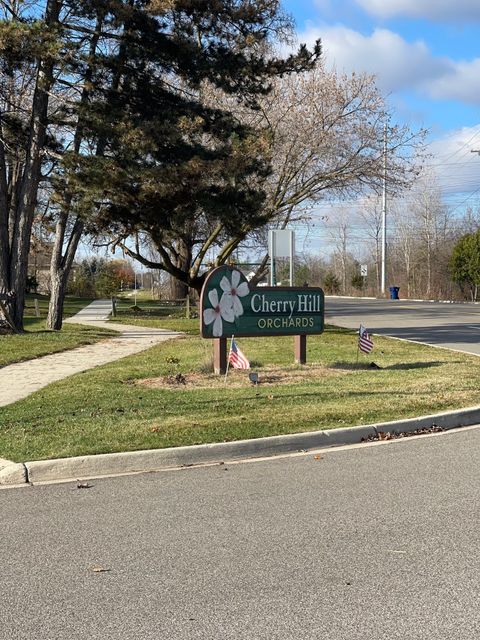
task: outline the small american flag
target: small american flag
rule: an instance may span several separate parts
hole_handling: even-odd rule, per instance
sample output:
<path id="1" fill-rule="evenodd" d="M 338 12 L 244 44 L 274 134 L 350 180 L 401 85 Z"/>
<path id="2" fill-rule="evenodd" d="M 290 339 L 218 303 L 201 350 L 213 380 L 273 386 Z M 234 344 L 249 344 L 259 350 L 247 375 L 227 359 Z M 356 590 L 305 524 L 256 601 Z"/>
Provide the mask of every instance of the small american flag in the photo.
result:
<path id="1" fill-rule="evenodd" d="M 235 368 L 242 369 L 249 369 L 250 365 L 249 361 L 238 347 L 234 339 L 232 337 L 229 355 L 229 361 L 231 365 Z"/>
<path id="2" fill-rule="evenodd" d="M 373 349 L 373 342 L 366 328 L 360 325 L 359 332 L 359 338 L 358 345 L 360 350 L 364 353 L 370 353 Z"/>

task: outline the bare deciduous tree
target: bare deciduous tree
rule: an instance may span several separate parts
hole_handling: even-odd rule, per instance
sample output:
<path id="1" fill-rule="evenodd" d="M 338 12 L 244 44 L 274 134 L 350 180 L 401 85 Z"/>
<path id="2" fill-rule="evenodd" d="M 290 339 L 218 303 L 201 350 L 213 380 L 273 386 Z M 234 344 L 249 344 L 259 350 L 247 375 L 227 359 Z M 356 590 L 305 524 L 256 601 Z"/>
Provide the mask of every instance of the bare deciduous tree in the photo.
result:
<path id="1" fill-rule="evenodd" d="M 460 211 L 456 221 L 449 207 L 443 202 L 442 195 L 432 176 L 425 172 L 420 178 L 405 200 L 398 199 L 390 204 L 390 238 L 393 244 L 389 253 L 390 272 L 394 271 L 399 284 L 406 289 L 406 296 L 420 296 L 429 298 L 440 297 L 449 297 L 452 291 L 452 284 L 448 271 L 448 262 L 455 238 L 458 237 L 458 229 L 462 227 Z"/>
<path id="2" fill-rule="evenodd" d="M 373 195 L 368 197 L 364 205 L 358 208 L 358 215 L 364 226 L 365 233 L 373 247 L 372 251 L 372 255 L 375 267 L 375 279 L 377 292 L 380 291 L 381 283 L 381 245 L 382 223 L 382 205 L 380 197 Z"/>
<path id="3" fill-rule="evenodd" d="M 384 125 L 388 118 L 386 104 L 372 77 L 364 74 L 340 75 L 319 65 L 313 70 L 276 79 L 270 94 L 259 99 L 257 109 L 251 109 L 205 86 L 204 99 L 210 104 L 220 105 L 233 111 L 239 120 L 258 130 L 258 152 L 266 155 L 272 165 L 271 173 L 259 181 L 265 192 L 265 217 L 268 226 L 281 227 L 291 221 L 305 216 L 321 200 L 379 190 L 382 186 Z M 241 225 L 237 230 L 227 229 L 221 224 L 211 228 L 200 217 L 188 223 L 188 233 L 177 239 L 158 238 L 156 243 L 163 260 L 153 264 L 140 253 L 123 244 L 126 251 L 145 265 L 167 271 L 186 284 L 198 289 L 203 282 L 202 273 L 206 251 L 216 250 L 215 265 L 224 264 L 236 248 L 249 241 L 256 229 Z M 389 191 L 395 193 L 410 185 L 418 173 L 424 132 L 412 132 L 408 127 L 390 126 L 388 133 L 389 168 L 388 173 Z M 257 275 L 259 279 L 264 273 L 267 263 L 265 256 Z M 182 258 L 182 267 L 177 269 L 177 255 Z"/>

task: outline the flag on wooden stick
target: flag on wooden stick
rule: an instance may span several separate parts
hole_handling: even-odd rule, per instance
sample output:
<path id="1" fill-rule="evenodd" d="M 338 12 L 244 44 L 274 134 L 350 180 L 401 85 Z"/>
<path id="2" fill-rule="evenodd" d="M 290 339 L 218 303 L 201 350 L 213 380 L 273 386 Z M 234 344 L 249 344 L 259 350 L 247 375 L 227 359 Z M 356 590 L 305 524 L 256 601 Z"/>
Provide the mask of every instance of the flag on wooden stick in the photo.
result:
<path id="1" fill-rule="evenodd" d="M 239 348 L 236 343 L 233 337 L 232 337 L 229 354 L 229 362 L 234 368 L 243 369 L 250 369 L 250 364 L 248 360 Z"/>
<path id="2" fill-rule="evenodd" d="M 364 353 L 370 353 L 373 349 L 373 342 L 366 328 L 362 325 L 360 325 L 359 332 L 359 337 L 358 346 L 360 350 Z"/>

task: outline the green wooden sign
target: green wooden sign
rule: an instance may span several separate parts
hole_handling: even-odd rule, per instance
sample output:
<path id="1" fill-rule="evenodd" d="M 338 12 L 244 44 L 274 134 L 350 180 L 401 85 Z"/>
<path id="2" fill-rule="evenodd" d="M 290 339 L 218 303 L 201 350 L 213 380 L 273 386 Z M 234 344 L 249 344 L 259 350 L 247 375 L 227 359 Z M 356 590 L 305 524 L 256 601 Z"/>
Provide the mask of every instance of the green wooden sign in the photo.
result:
<path id="1" fill-rule="evenodd" d="M 312 287 L 257 287 L 251 289 L 244 275 L 237 269 L 225 265 L 211 271 L 207 277 L 201 293 L 201 335 L 205 338 L 223 338 L 237 336 L 311 335 L 323 333 L 324 328 L 324 296 L 322 288 Z"/>

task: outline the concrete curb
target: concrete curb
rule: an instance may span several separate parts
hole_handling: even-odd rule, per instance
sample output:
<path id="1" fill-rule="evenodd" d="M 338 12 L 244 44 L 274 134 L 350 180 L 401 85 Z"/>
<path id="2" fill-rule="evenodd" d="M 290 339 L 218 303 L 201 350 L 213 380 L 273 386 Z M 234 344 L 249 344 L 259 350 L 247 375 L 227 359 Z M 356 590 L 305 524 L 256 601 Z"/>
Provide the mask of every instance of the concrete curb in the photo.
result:
<path id="1" fill-rule="evenodd" d="M 25 465 L 22 463 L 16 463 L 10 462 L 5 466 L 0 468 L 0 486 L 5 485 L 21 485 L 27 483 L 27 473 Z"/>
<path id="2" fill-rule="evenodd" d="M 27 462 L 23 464 L 12 463 L 0 471 L 0 485 L 17 485 L 23 482 L 32 484 L 65 481 L 123 474 L 157 471 L 179 467 L 271 456 L 358 443 L 369 436 L 375 435 L 377 431 L 390 432 L 410 432 L 435 425 L 447 429 L 480 424 L 480 406 L 452 412 L 445 412 L 409 419 L 354 427 L 276 436 L 240 441 L 121 453 L 92 455 L 69 458 Z"/>

